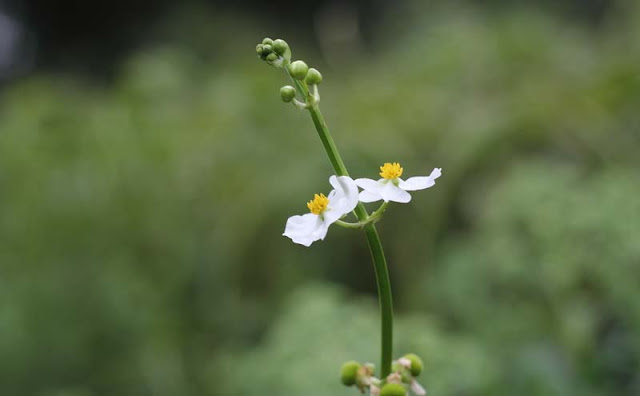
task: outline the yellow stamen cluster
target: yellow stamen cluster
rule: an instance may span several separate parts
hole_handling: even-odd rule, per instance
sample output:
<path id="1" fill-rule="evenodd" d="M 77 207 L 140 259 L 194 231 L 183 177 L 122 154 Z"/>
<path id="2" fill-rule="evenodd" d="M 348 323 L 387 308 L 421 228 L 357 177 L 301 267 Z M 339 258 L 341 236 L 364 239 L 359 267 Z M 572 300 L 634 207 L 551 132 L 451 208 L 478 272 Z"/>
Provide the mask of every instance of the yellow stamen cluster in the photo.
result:
<path id="1" fill-rule="evenodd" d="M 399 163 L 395 162 L 393 163 L 384 163 L 384 165 L 380 167 L 380 176 L 386 179 L 394 179 L 399 177 L 403 174 L 403 169 Z"/>
<path id="2" fill-rule="evenodd" d="M 323 194 L 315 194 L 314 199 L 308 202 L 307 206 L 311 213 L 318 215 L 324 212 L 330 200 Z"/>

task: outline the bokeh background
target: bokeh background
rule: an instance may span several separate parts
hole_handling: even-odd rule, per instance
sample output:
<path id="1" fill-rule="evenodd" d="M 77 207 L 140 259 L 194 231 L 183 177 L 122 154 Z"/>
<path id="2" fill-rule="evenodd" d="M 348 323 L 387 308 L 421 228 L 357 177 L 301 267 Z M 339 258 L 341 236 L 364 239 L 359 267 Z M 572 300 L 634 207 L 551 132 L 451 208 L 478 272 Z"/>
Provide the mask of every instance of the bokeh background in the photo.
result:
<path id="1" fill-rule="evenodd" d="M 426 175 L 436 166 L 444 169 L 436 187 L 415 194 L 411 205 L 393 205 L 379 227 L 388 256 L 395 298 L 397 356 L 412 351 L 423 356 L 427 368 L 420 380 L 433 396 L 590 395 L 640 395 L 640 4 L 634 0 L 492 1 L 213 1 L 73 1 L 17 0 L 0 2 L 0 394 L 9 396 L 354 395 L 357 391 L 340 386 L 337 373 L 343 360 L 378 361 L 379 331 L 374 276 L 363 234 L 333 226 L 326 240 L 306 249 L 281 236 L 287 216 L 305 212 L 305 203 L 315 192 L 328 192 L 331 169 L 307 114 L 280 102 L 278 91 L 286 75 L 260 62 L 253 49 L 264 36 L 286 38 L 295 55 L 323 72 L 322 108 L 352 175 L 375 178 L 377 166 L 386 161 L 401 161 L 407 175 Z"/>

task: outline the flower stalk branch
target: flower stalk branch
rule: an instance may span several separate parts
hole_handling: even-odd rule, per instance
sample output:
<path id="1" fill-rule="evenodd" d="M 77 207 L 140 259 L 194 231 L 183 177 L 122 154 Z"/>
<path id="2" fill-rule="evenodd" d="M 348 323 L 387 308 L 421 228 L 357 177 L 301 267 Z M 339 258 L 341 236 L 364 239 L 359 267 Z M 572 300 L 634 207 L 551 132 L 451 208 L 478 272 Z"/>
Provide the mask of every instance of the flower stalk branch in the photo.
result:
<path id="1" fill-rule="evenodd" d="M 347 222 L 340 220 L 336 221 L 336 224 L 344 228 L 359 229 L 364 228 L 368 224 L 378 222 L 382 217 L 389 203 L 385 201 L 379 208 L 370 215 L 367 220 L 355 223 Z"/>

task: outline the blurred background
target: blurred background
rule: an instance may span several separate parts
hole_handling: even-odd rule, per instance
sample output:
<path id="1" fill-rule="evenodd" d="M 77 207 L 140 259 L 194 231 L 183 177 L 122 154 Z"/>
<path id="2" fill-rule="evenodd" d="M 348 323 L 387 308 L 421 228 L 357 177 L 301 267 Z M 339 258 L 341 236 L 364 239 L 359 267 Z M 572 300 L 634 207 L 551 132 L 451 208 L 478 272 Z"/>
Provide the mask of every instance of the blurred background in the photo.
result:
<path id="1" fill-rule="evenodd" d="M 323 72 L 322 108 L 352 175 L 374 178 L 383 161 L 401 161 L 407 176 L 426 175 L 436 166 L 444 169 L 436 187 L 415 194 L 411 205 L 392 205 L 379 227 L 389 260 L 396 310 L 396 355 L 416 351 L 426 362 L 421 381 L 432 396 L 533 395 L 639 395 L 640 386 L 640 4 L 635 0 L 445 1 L 398 0 L 304 1 L 87 1 L 0 0 L 0 394 L 9 396 L 356 395 L 338 382 L 339 364 L 348 359 L 377 362 L 379 351 L 378 313 L 373 271 L 363 234 L 333 227 L 326 240 L 306 249 L 281 236 L 287 216 L 306 212 L 305 202 L 316 192 L 328 193 L 331 170 L 308 115 L 280 102 L 278 89 L 287 82 L 284 74 L 258 60 L 254 46 L 266 36 L 287 39 L 295 55 Z"/>

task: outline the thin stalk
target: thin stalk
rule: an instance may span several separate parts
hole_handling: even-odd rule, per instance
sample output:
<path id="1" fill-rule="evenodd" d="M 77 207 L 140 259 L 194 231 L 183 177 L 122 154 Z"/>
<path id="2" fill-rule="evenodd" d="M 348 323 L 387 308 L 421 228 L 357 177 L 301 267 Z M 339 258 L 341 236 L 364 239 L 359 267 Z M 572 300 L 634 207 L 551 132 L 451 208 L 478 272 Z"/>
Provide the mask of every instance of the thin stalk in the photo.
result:
<path id="1" fill-rule="evenodd" d="M 338 220 L 334 223 L 344 228 L 355 229 L 359 229 L 363 228 L 366 223 L 367 225 L 367 222 L 359 222 L 355 223 L 345 222 L 341 220 Z"/>
<path id="2" fill-rule="evenodd" d="M 378 291 L 381 316 L 381 379 L 386 378 L 391 372 L 393 332 L 393 310 L 390 280 L 386 261 L 382 245 L 377 231 L 375 226 L 372 222 L 364 227 L 374 265 Z"/>
<path id="3" fill-rule="evenodd" d="M 367 220 L 355 223 L 345 222 L 341 220 L 336 220 L 336 224 L 345 228 L 349 228 L 354 229 L 364 228 L 367 224 L 376 222 L 380 220 L 389 203 L 385 201 L 377 210 L 370 214 Z"/>
<path id="4" fill-rule="evenodd" d="M 381 378 L 386 378 L 391 372 L 393 332 L 393 309 L 390 282 L 387 265 L 382 245 L 374 223 L 367 223 L 364 228 L 372 258 L 376 277 L 381 317 Z M 337 176 L 349 176 L 348 172 L 335 144 L 317 103 L 313 103 L 308 109 L 321 141 Z M 291 78 L 298 92 L 309 102 L 311 97 L 307 84 L 301 81 Z M 365 222 L 370 218 L 362 202 L 353 210 L 359 222 Z M 288 64 L 285 69 L 290 77 Z"/>

